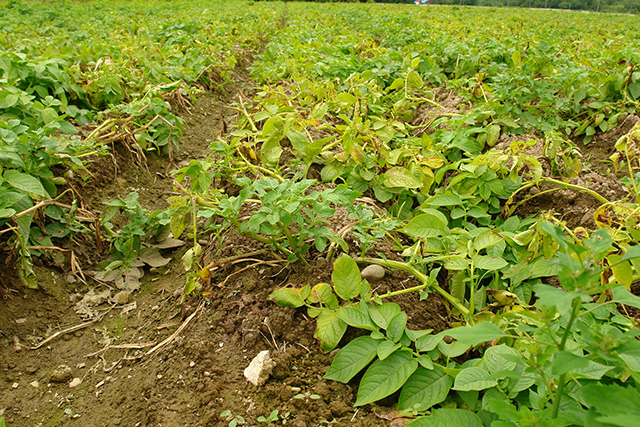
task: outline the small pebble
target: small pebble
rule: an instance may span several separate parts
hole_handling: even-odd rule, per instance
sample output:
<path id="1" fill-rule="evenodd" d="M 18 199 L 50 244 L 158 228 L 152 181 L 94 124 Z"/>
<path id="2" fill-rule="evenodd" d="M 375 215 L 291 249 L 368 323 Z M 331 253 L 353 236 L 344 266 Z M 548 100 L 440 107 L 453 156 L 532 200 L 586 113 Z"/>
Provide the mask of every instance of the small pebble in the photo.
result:
<path id="1" fill-rule="evenodd" d="M 82 383 L 82 381 L 81 379 L 76 377 L 69 383 L 69 387 L 71 388 L 75 388 L 76 387 Z"/>
<path id="2" fill-rule="evenodd" d="M 361 273 L 362 278 L 371 281 L 376 281 L 384 278 L 385 274 L 385 269 L 378 265 L 370 265 L 363 269 Z"/>
<path id="3" fill-rule="evenodd" d="M 60 365 L 53 371 L 50 377 L 50 382 L 65 382 L 69 381 L 72 377 L 72 370 L 69 366 L 65 365 Z"/>
<path id="4" fill-rule="evenodd" d="M 38 381 L 34 381 L 30 383 L 31 386 L 35 388 L 39 388 L 39 383 Z"/>
<path id="5" fill-rule="evenodd" d="M 17 383 L 13 383 L 12 386 L 13 389 L 17 389 L 19 387 L 19 383 L 15 382 Z"/>

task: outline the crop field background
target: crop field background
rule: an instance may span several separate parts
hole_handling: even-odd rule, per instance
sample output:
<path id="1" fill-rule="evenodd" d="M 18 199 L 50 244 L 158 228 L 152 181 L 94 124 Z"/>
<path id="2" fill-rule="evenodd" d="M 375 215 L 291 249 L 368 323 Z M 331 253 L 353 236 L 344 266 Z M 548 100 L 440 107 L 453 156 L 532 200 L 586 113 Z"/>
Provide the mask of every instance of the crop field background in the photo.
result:
<path id="1" fill-rule="evenodd" d="M 640 311 L 640 124 L 640 21 L 637 16 L 535 9 L 356 3 L 256 2 L 236 1 L 0 1 L 0 426 L 258 426 L 640 426 L 640 347 L 637 324 Z M 245 369 L 262 350 L 269 350 L 261 373 L 247 382 Z"/>

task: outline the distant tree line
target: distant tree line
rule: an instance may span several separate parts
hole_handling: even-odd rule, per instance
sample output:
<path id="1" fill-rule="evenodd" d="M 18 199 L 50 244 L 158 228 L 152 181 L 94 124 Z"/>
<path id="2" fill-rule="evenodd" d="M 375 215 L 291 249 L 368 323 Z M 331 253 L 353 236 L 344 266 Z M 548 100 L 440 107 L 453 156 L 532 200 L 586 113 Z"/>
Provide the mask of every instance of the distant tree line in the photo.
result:
<path id="1" fill-rule="evenodd" d="M 640 0 L 429 0 L 426 4 L 461 5 L 499 7 L 551 8 L 556 9 L 582 10 L 612 13 L 632 13 L 636 14 L 640 13 Z M 373 0 L 380 3 L 402 3 L 407 4 L 414 3 L 416 0 Z M 303 1 L 316 1 L 327 2 L 332 1 L 355 2 L 359 1 L 364 2 L 372 0 L 305 0 Z"/>

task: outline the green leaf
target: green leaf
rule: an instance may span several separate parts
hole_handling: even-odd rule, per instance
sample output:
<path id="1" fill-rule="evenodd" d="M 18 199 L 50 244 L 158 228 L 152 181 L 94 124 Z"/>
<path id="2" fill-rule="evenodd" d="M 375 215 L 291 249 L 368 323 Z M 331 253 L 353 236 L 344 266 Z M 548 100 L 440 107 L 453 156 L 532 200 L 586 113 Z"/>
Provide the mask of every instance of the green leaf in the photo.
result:
<path id="1" fill-rule="evenodd" d="M 376 357 L 377 351 L 380 341 L 367 336 L 361 336 L 348 343 L 345 347 L 341 349 L 335 357 L 324 378 L 341 382 L 346 383 L 365 367 Z"/>
<path id="2" fill-rule="evenodd" d="M 476 268 L 492 271 L 498 270 L 507 266 L 508 264 L 504 259 L 496 257 L 490 256 L 480 256 L 476 255 L 472 257 Z"/>
<path id="3" fill-rule="evenodd" d="M 627 260 L 638 258 L 640 258 L 640 245 L 636 245 L 627 249 L 622 257 L 619 261 L 619 262 L 623 262 Z"/>
<path id="4" fill-rule="evenodd" d="M 383 176 L 385 186 L 393 188 L 404 188 L 409 189 L 414 188 L 418 188 L 422 186 L 422 181 L 413 175 L 410 171 L 403 167 L 396 166 L 388 170 Z"/>
<path id="5" fill-rule="evenodd" d="M 379 306 L 371 306 L 369 309 L 369 315 L 373 322 L 381 328 L 386 330 L 389 326 L 389 322 L 398 314 L 402 311 L 397 304 L 393 303 L 385 303 Z"/>
<path id="6" fill-rule="evenodd" d="M 308 300 L 312 303 L 322 303 L 325 305 L 331 305 L 327 303 L 333 298 L 330 297 L 335 297 L 333 293 L 329 284 L 325 283 L 319 283 L 312 288 L 308 297 Z"/>
<path id="7" fill-rule="evenodd" d="M 336 312 L 334 310 L 324 309 L 320 314 L 317 320 L 317 329 L 314 337 L 319 339 L 321 348 L 324 352 L 328 352 L 332 350 L 337 346 L 345 332 L 347 327 L 346 323 L 339 319 Z"/>
<path id="8" fill-rule="evenodd" d="M 596 409 L 602 416 L 598 417 L 597 421 L 611 425 L 627 427 L 635 427 L 640 425 L 640 393 L 632 387 L 624 387 L 614 384 L 609 385 L 597 384 L 590 384 L 582 388 L 581 393 L 588 404 Z"/>
<path id="9" fill-rule="evenodd" d="M 5 191 L 0 197 L 0 207 L 11 207 L 20 201 L 26 195 L 23 193 Z"/>
<path id="10" fill-rule="evenodd" d="M 419 338 L 416 342 L 416 350 L 420 352 L 426 352 L 434 350 L 439 344 L 443 340 L 444 336 L 442 333 L 435 335 L 427 335 Z"/>
<path id="11" fill-rule="evenodd" d="M 410 351 L 397 351 L 384 360 L 377 360 L 369 367 L 363 376 L 359 386 L 355 407 L 371 403 L 390 395 L 402 387 L 417 368 L 418 364 Z"/>
<path id="12" fill-rule="evenodd" d="M 404 232 L 415 238 L 421 238 L 441 236 L 445 234 L 446 226 L 442 219 L 435 215 L 427 213 L 414 217 L 404 228 Z"/>
<path id="13" fill-rule="evenodd" d="M 476 236 L 473 243 L 474 247 L 477 251 L 487 248 L 499 243 L 504 240 L 504 238 L 491 230 L 485 230 Z"/>
<path id="14" fill-rule="evenodd" d="M 460 256 L 449 256 L 445 261 L 445 269 L 454 271 L 459 270 L 466 270 L 470 264 L 468 259 L 464 257 Z"/>
<path id="15" fill-rule="evenodd" d="M 484 363 L 492 375 L 499 371 L 504 370 L 514 370 L 517 364 L 516 360 L 520 359 L 520 353 L 513 348 L 503 344 L 488 348 L 483 357 Z"/>
<path id="16" fill-rule="evenodd" d="M 373 323 L 368 314 L 357 308 L 352 306 L 346 306 L 339 309 L 338 315 L 342 320 L 350 326 L 371 331 L 375 331 L 379 328 Z"/>
<path id="17" fill-rule="evenodd" d="M 18 101 L 21 95 L 12 93 L 8 93 L 4 96 L 0 97 L 0 109 L 4 109 L 9 108 L 15 105 Z"/>
<path id="18" fill-rule="evenodd" d="M 640 309 L 640 297 L 633 294 L 623 287 L 621 286 L 612 289 L 613 298 L 613 302 L 622 304 Z"/>
<path id="19" fill-rule="evenodd" d="M 6 182 L 15 188 L 24 191 L 28 193 L 32 193 L 40 196 L 45 197 L 46 193 L 42 184 L 39 179 L 30 175 L 13 170 L 6 170 L 4 173 L 4 178 Z"/>
<path id="20" fill-rule="evenodd" d="M 455 379 L 453 389 L 461 391 L 482 390 L 496 386 L 497 382 L 493 379 L 491 377 L 490 373 L 484 369 L 479 367 L 468 367 L 459 372 Z"/>
<path id="21" fill-rule="evenodd" d="M 484 342 L 500 338 L 505 336 L 505 334 L 499 327 L 492 323 L 488 322 L 482 322 L 472 327 L 464 326 L 443 331 L 443 333 L 455 339 L 460 343 L 470 346 L 474 346 Z"/>
<path id="22" fill-rule="evenodd" d="M 532 287 L 538 300 L 534 304 L 539 307 L 542 306 L 555 307 L 557 312 L 560 314 L 565 314 L 570 310 L 573 300 L 578 297 L 582 299 L 583 302 L 589 301 L 589 297 L 583 294 L 570 293 L 552 286 L 541 284 L 537 284 Z"/>
<path id="23" fill-rule="evenodd" d="M 378 347 L 377 352 L 378 357 L 380 360 L 384 360 L 390 355 L 394 352 L 403 346 L 399 343 L 394 343 L 393 341 L 383 340 Z"/>
<path id="24" fill-rule="evenodd" d="M 282 307 L 293 307 L 295 308 L 303 306 L 305 303 L 302 297 L 301 297 L 298 289 L 290 288 L 284 288 L 273 291 L 270 295 L 269 298 L 273 300 L 277 304 Z"/>
<path id="25" fill-rule="evenodd" d="M 640 100 L 640 80 L 632 83 L 628 85 L 629 92 L 632 98 L 636 100 Z"/>
<path id="26" fill-rule="evenodd" d="M 421 417 L 408 424 L 407 427 L 482 427 L 483 425 L 482 421 L 478 415 L 470 411 L 461 409 L 441 408 L 433 411 L 433 414 L 429 416 Z"/>
<path id="27" fill-rule="evenodd" d="M 627 261 L 616 263 L 613 260 L 614 255 L 610 255 L 609 259 L 615 263 L 611 268 L 614 277 L 617 282 L 621 285 L 628 289 L 629 289 L 633 281 L 633 270 L 630 261 Z"/>
<path id="28" fill-rule="evenodd" d="M 406 326 L 407 320 L 407 315 L 404 311 L 397 314 L 390 320 L 386 329 L 386 334 L 388 339 L 394 342 L 398 342 L 402 336 L 404 332 Z"/>
<path id="29" fill-rule="evenodd" d="M 432 197 L 425 202 L 426 205 L 433 206 L 459 206 L 463 204 L 461 197 L 457 195 L 451 194 L 443 194 L 441 195 L 437 195 Z"/>
<path id="30" fill-rule="evenodd" d="M 628 368 L 632 371 L 636 372 L 640 372 L 640 341 L 634 340 L 625 344 L 617 349 L 618 357 L 624 361 Z"/>
<path id="31" fill-rule="evenodd" d="M 0 218 L 8 218 L 14 215 L 17 212 L 13 209 L 7 208 L 0 208 Z"/>
<path id="32" fill-rule="evenodd" d="M 347 255 L 343 255 L 334 262 L 332 277 L 335 293 L 344 300 L 348 300 L 358 296 L 360 292 L 361 276 L 360 271 L 355 261 Z"/>
<path id="33" fill-rule="evenodd" d="M 613 368 L 613 366 L 607 366 L 596 362 L 584 357 L 578 356 L 567 351 L 561 351 L 556 353 L 555 353 L 553 361 L 551 365 L 551 370 L 553 374 L 558 376 L 564 374 L 570 373 L 574 376 L 582 377 L 590 379 L 599 379 L 607 372 Z"/>
<path id="34" fill-rule="evenodd" d="M 398 410 L 405 410 L 410 409 L 420 412 L 428 410 L 433 406 L 445 400 L 453 384 L 453 378 L 444 372 L 441 367 L 435 366 L 433 370 L 429 370 L 419 367 L 407 381 L 403 387 L 398 400 Z"/>

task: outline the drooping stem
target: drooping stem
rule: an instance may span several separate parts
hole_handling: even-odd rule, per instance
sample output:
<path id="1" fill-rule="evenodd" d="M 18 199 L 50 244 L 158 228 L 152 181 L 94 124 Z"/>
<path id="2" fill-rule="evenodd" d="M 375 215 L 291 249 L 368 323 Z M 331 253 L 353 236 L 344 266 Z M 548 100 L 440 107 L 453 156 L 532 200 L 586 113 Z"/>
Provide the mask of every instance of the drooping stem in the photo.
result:
<path id="1" fill-rule="evenodd" d="M 577 316 L 578 311 L 581 305 L 581 301 L 579 297 L 576 297 L 573 301 L 571 314 L 560 343 L 558 346 L 558 351 L 564 351 L 565 346 L 569 336 L 571 332 L 572 325 L 574 321 Z M 552 419 L 556 419 L 558 415 L 562 392 L 563 392 L 566 378 L 566 373 L 563 373 L 559 378 L 559 383 L 554 397 L 554 401 L 552 413 Z"/>
<path id="2" fill-rule="evenodd" d="M 543 178 L 538 181 L 532 181 L 524 183 L 509 199 L 505 205 L 504 214 L 505 210 L 508 217 L 522 202 L 507 211 L 507 207 L 511 205 L 513 199 L 516 194 L 529 188 L 537 185 L 541 183 L 545 183 L 557 185 L 559 187 L 570 189 L 586 193 L 593 197 L 599 202 L 603 204 L 610 204 L 611 202 L 596 192 L 588 188 L 554 179 L 555 178 Z M 530 197 L 535 197 L 546 193 L 553 190 L 546 190 Z"/>
<path id="3" fill-rule="evenodd" d="M 381 298 L 385 298 L 410 292 L 417 291 L 428 288 L 432 288 L 448 301 L 464 315 L 467 316 L 471 314 L 469 310 L 464 306 L 458 298 L 456 298 L 443 289 L 437 284 L 430 280 L 430 277 L 426 275 L 407 263 L 376 258 L 357 258 L 354 260 L 358 263 L 366 263 L 379 265 L 385 267 L 398 269 L 406 272 L 412 275 L 421 281 L 422 285 L 411 288 L 390 292 L 379 297 Z"/>

